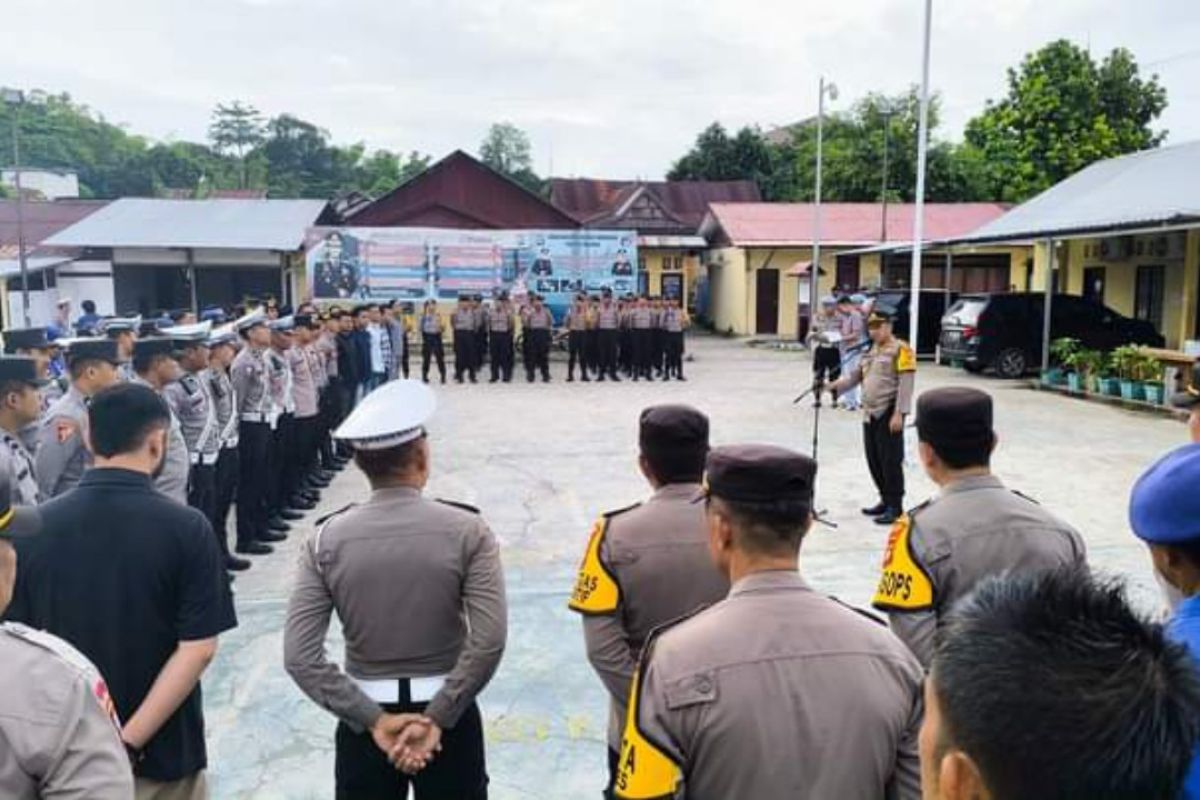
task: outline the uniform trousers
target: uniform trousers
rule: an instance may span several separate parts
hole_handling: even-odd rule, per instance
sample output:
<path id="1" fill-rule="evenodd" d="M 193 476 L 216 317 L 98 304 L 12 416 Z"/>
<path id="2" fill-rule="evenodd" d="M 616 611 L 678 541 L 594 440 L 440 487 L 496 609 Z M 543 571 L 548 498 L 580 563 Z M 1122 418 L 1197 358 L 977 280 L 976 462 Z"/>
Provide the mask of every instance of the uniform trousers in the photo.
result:
<path id="1" fill-rule="evenodd" d="M 316 471 L 318 455 L 318 445 L 319 415 L 315 414 L 308 416 L 295 418 L 293 423 L 295 442 L 296 477 L 293 492 L 301 488 L 303 482 Z"/>
<path id="2" fill-rule="evenodd" d="M 216 469 L 215 464 L 207 464 L 193 463 L 189 471 L 187 489 L 187 504 L 203 513 L 212 526 L 223 554 L 228 554 L 228 547 L 224 531 L 217 531 L 215 520 L 216 496 Z"/>
<path id="3" fill-rule="evenodd" d="M 633 372 L 634 354 L 634 332 L 628 328 L 622 328 L 619 333 L 618 354 L 618 362 L 622 370 L 629 374 Z"/>
<path id="4" fill-rule="evenodd" d="M 653 328 L 651 334 L 650 357 L 650 362 L 652 367 L 656 372 L 661 374 L 663 372 L 665 356 L 666 342 L 666 331 L 660 328 Z"/>
<path id="5" fill-rule="evenodd" d="M 277 514 L 286 506 L 296 489 L 299 473 L 296 455 L 295 420 L 291 413 L 285 413 L 279 417 L 273 434 L 269 451 L 269 468 L 268 511 L 270 516 Z"/>
<path id="6" fill-rule="evenodd" d="M 135 800 L 206 800 L 209 796 L 206 780 L 205 773 L 201 771 L 195 774 L 176 781 L 162 782 L 140 777 L 135 778 Z"/>
<path id="7" fill-rule="evenodd" d="M 355 384 L 338 379 L 334 385 L 337 402 L 336 411 L 336 421 L 330 428 L 334 428 L 342 422 L 354 408 L 355 402 Z M 338 442 L 336 448 L 341 455 L 348 456 L 351 452 L 349 445 L 344 442 Z"/>
<path id="8" fill-rule="evenodd" d="M 600 367 L 599 348 L 600 335 L 598 329 L 591 329 L 584 332 L 582 357 L 581 365 L 585 371 L 598 371 Z"/>
<path id="9" fill-rule="evenodd" d="M 489 344 L 490 338 L 488 329 L 484 328 L 477 331 L 476 335 L 474 351 L 474 364 L 476 371 L 480 370 L 487 359 L 489 355 Z"/>
<path id="10" fill-rule="evenodd" d="M 506 382 L 511 381 L 514 363 L 513 336 L 511 331 L 498 332 L 494 331 L 489 333 L 490 345 L 490 377 L 493 382 L 501 377 Z"/>
<path id="11" fill-rule="evenodd" d="M 683 378 L 684 333 L 678 332 L 664 331 L 664 355 L 665 369 L 664 376 L 669 377 L 673 376 Z"/>
<path id="12" fill-rule="evenodd" d="M 476 375 L 476 363 L 475 346 L 479 337 L 474 331 L 456 330 L 454 334 L 455 369 L 455 380 L 461 382 L 465 371 L 473 381 Z"/>
<path id="13" fill-rule="evenodd" d="M 330 383 L 321 390 L 318 403 L 318 416 L 317 447 L 321 469 L 330 470 L 335 469 L 333 443 L 330 433 L 338 424 L 337 413 L 337 388 L 332 379 Z"/>
<path id="14" fill-rule="evenodd" d="M 578 363 L 582 380 L 588 381 L 589 361 L 586 354 L 589 331 L 570 330 L 568 337 L 568 350 L 569 354 L 568 367 L 568 377 L 573 379 L 577 361 Z"/>
<path id="15" fill-rule="evenodd" d="M 883 502 L 889 509 L 902 510 L 904 490 L 903 458 L 904 454 L 903 433 L 891 433 L 889 426 L 889 421 L 894 412 L 894 407 L 890 407 L 881 416 L 869 418 L 864 424 L 864 443 L 869 470 Z"/>
<path id="16" fill-rule="evenodd" d="M 616 329 L 602 329 L 598 331 L 599 359 L 599 376 L 602 381 L 607 375 L 615 379 L 617 378 L 617 349 L 619 333 Z"/>
<path id="17" fill-rule="evenodd" d="M 237 494 L 237 541 L 240 546 L 256 541 L 267 532 L 268 510 L 268 488 L 271 464 L 272 432 L 267 422 L 243 422 L 239 426 L 239 443 L 238 447 L 239 475 Z"/>
<path id="18" fill-rule="evenodd" d="M 486 800 L 488 783 L 481 716 L 477 706 L 472 703 L 453 728 L 442 731 L 442 751 L 426 768 L 413 777 L 407 776 L 389 763 L 386 756 L 375 744 L 369 731 L 356 733 L 343 723 L 337 725 L 335 767 L 336 797 L 340 800 L 399 800 L 407 797 L 410 784 L 415 790 L 416 800 Z M 423 713 L 427 703 L 406 704 L 383 704 L 384 710 L 390 713 Z"/>
<path id="19" fill-rule="evenodd" d="M 211 521 L 214 531 L 222 545 L 222 552 L 228 552 L 227 519 L 235 498 L 239 476 L 239 455 L 237 447 L 222 447 L 215 468 L 215 483 L 213 514 Z"/>
<path id="20" fill-rule="evenodd" d="M 407 333 L 402 335 L 401 344 L 401 352 L 399 362 L 399 370 L 402 377 L 406 379 L 409 377 L 410 369 L 410 351 Z"/>
<path id="21" fill-rule="evenodd" d="M 632 346 L 633 350 L 632 363 L 633 376 L 635 380 L 639 377 L 651 378 L 652 341 L 653 333 L 652 329 L 633 329 L 632 334 Z"/>
<path id="22" fill-rule="evenodd" d="M 443 339 L 441 333 L 422 333 L 422 379 L 428 381 L 431 360 L 436 360 L 441 379 L 444 383 L 446 376 L 446 371 Z M 458 368 L 456 362 L 456 373 Z"/>
<path id="23" fill-rule="evenodd" d="M 539 371 L 544 381 L 550 381 L 549 364 L 549 357 L 551 341 L 551 330 L 543 328 L 528 330 L 525 334 L 529 355 L 526 364 L 527 379 L 532 382 Z"/>

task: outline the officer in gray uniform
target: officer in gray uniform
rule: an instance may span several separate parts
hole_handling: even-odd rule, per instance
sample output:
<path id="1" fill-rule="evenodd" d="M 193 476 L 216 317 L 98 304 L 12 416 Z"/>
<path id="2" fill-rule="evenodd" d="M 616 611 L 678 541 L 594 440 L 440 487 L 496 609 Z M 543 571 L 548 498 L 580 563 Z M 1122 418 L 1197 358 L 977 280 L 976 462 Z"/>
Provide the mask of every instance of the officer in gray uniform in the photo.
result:
<path id="1" fill-rule="evenodd" d="M 990 458 L 996 443 L 991 396 L 979 390 L 965 387 L 947 387 L 924 392 L 917 401 L 917 427 L 921 460 L 927 474 L 940 488 L 938 495 L 902 517 L 891 530 L 873 606 L 888 613 L 891 627 L 927 668 L 933 657 L 935 634 L 954 602 L 971 592 L 984 578 L 1010 571 L 1020 573 L 1086 564 L 1085 546 L 1078 532 L 1028 498 L 1007 488 L 990 470 Z"/>
<path id="2" fill-rule="evenodd" d="M 71 340 L 67 343 L 66 358 L 72 382 L 66 393 L 49 408 L 42 418 L 35 453 L 35 470 L 42 498 L 50 499 L 74 487 L 92 460 L 85 443 L 87 423 L 87 398 L 119 381 L 118 366 L 120 362 L 116 343 L 112 340 L 87 338 Z"/>
<path id="3" fill-rule="evenodd" d="M 917 736 L 922 718 L 922 669 L 915 656 L 881 623 L 810 588 L 797 570 L 799 545 L 811 524 L 812 491 L 817 465 L 807 456 L 770 445 L 739 445 L 714 449 L 707 460 L 707 512 L 713 558 L 733 583 L 727 599 L 675 625 L 659 629 L 646 645 L 631 691 L 629 719 L 620 756 L 617 790 L 618 798 L 826 798 L 840 800 L 921 797 Z"/>
<path id="4" fill-rule="evenodd" d="M 37 505 L 41 500 L 34 460 L 23 443 L 20 433 L 35 424 L 40 414 L 40 389 L 48 382 L 39 376 L 37 360 L 27 357 L 12 356 L 0 358 L 0 475 L 6 476 L 7 484 L 11 488 L 13 505 Z"/>
<path id="5" fill-rule="evenodd" d="M 132 366 L 134 344 L 143 325 L 143 320 L 141 315 L 130 317 L 110 317 L 102 320 L 98 328 L 101 333 L 117 343 L 118 353 L 122 363 L 120 371 L 122 381 L 129 382 L 136 376 Z"/>
<path id="6" fill-rule="evenodd" d="M 232 322 L 212 331 L 209 340 L 209 367 L 202 376 L 212 401 L 216 422 L 219 451 L 214 471 L 214 510 L 211 522 L 219 541 L 223 541 L 222 552 L 226 554 L 225 565 L 228 570 L 241 571 L 249 568 L 251 562 L 229 553 L 227 523 L 235 496 L 239 477 L 238 434 L 240 421 L 237 411 L 237 402 L 229 370 L 236 353 L 238 337 Z"/>
<path id="7" fill-rule="evenodd" d="M 138 339 L 134 346 L 134 379 L 130 382 L 146 386 L 167 399 L 164 389 L 180 378 L 181 371 L 175 359 L 178 349 L 176 342 L 170 338 L 157 337 Z M 154 482 L 158 491 L 182 504 L 187 504 L 190 464 L 190 456 L 182 431 L 179 416 L 172 410 L 166 451 L 161 470 Z"/>
<path id="8" fill-rule="evenodd" d="M 48 340 L 46 327 L 39 328 L 11 329 L 3 332 L 4 346 L 4 354 L 32 358 L 36 363 L 38 376 L 49 378 L 40 391 L 41 397 L 40 412 L 44 412 L 54 402 L 65 393 L 69 384 L 69 374 L 56 377 L 49 370 L 51 359 L 51 349 L 54 345 Z M 32 425 L 21 432 L 21 438 L 26 447 L 31 450 L 36 447 L 37 433 L 37 425 Z"/>
<path id="9" fill-rule="evenodd" d="M 174 355 L 179 367 L 179 379 L 164 386 L 162 394 L 178 421 L 187 450 L 190 468 L 187 490 L 187 504 L 203 513 L 215 525 L 216 463 L 221 450 L 220 433 L 215 406 L 206 377 L 209 359 L 208 339 L 211 332 L 211 322 L 207 322 L 165 329 L 163 335 L 171 338 L 174 344 Z M 229 556 L 224 535 L 218 537 L 223 559 Z"/>
<path id="10" fill-rule="evenodd" d="M 620 382 L 617 372 L 617 350 L 619 330 L 621 322 L 621 313 L 617 305 L 613 303 L 611 290 L 605 289 L 600 303 L 593 316 L 597 338 L 599 371 L 598 380 L 602 382 L 608 378 L 615 382 Z"/>
<path id="11" fill-rule="evenodd" d="M 694 501 L 700 489 L 708 449 L 709 420 L 692 406 L 662 405 L 644 409 L 639 420 L 640 470 L 655 492 L 646 502 L 603 515 L 593 527 L 569 606 L 582 615 L 588 659 L 609 692 L 609 789 L 611 793 L 632 678 L 642 646 L 656 627 L 723 599 L 730 589 L 727 577 L 712 565 L 708 551 L 708 530 L 703 507 Z"/>
<path id="12" fill-rule="evenodd" d="M 252 555 L 270 554 L 274 549 L 266 542 L 281 540 L 285 537 L 268 529 L 268 491 L 272 429 L 274 414 L 270 391 L 270 372 L 266 362 L 266 352 L 270 343 L 270 332 L 264 310 L 256 309 L 235 322 L 235 327 L 245 344 L 232 363 L 230 374 L 236 399 L 239 422 L 239 480 L 237 492 L 237 553 Z"/>
<path id="13" fill-rule="evenodd" d="M 135 796 L 130 761 L 120 737 L 114 706 L 104 681 L 89 660 L 61 638 L 17 623 L 0 623 L 0 797 L 22 800 L 37 798 L 78 798 L 82 800 L 130 800 Z M 38 512 L 32 508 L 9 508 L 7 473 L 0 473 L 0 616 L 11 602 L 18 565 L 12 540 L 38 534 L 40 527 Z"/>
<path id="14" fill-rule="evenodd" d="M 533 294 L 530 299 L 532 304 L 523 318 L 523 331 L 526 342 L 528 357 L 525 363 L 527 382 L 534 382 L 535 373 L 540 373 L 543 382 L 550 382 L 549 357 L 553 334 L 554 320 L 552 312 L 544 304 L 541 295 Z"/>
<path id="15" fill-rule="evenodd" d="M 506 640 L 506 601 L 497 541 L 476 509 L 422 496 L 431 464 L 425 426 L 437 403 L 432 390 L 420 381 L 399 380 L 387 383 L 366 397 L 334 434 L 355 448 L 355 461 L 373 486 L 369 500 L 325 518 L 302 549 L 284 633 L 285 668 L 304 693 L 339 718 L 336 752 L 337 797 L 347 798 L 406 797 L 411 777 L 388 762 L 390 756 L 411 772 L 426 763 L 439 743 L 443 752 L 411 778 L 417 800 L 487 798 L 482 720 L 475 700 L 498 666 Z M 335 610 L 345 632 L 345 671 L 327 661 L 324 638 Z"/>

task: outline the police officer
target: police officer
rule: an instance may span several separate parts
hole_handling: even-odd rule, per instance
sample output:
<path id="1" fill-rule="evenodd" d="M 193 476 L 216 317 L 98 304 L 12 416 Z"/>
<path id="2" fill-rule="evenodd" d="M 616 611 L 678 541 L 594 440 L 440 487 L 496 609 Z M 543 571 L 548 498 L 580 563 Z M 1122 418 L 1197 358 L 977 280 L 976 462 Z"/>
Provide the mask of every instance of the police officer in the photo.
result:
<path id="1" fill-rule="evenodd" d="M 576 364 L 578 362 L 582 382 L 589 382 L 589 366 L 586 354 L 586 341 L 591 321 L 586 296 L 577 294 L 565 320 L 568 331 L 568 373 L 567 382 L 573 382 Z"/>
<path id="2" fill-rule="evenodd" d="M 865 515 L 874 517 L 879 525 L 892 525 L 903 514 L 904 478 L 902 464 L 904 455 L 903 432 L 905 417 L 910 413 L 915 383 L 916 358 L 911 346 L 893 335 L 891 314 L 874 310 L 868 320 L 868 331 L 873 345 L 854 370 L 847 366 L 847 374 L 831 385 L 831 390 L 842 393 L 861 384 L 864 416 L 864 444 L 869 469 L 880 497 L 879 504 L 861 509 Z"/>
<path id="3" fill-rule="evenodd" d="M 272 552 L 272 547 L 267 542 L 281 540 L 285 537 L 268 529 L 267 492 L 270 465 L 271 427 L 273 414 L 265 353 L 270 343 L 270 334 L 265 313 L 260 308 L 235 321 L 235 327 L 245 344 L 232 363 L 231 376 L 239 422 L 238 433 L 239 478 L 237 493 L 237 554 L 260 555 Z"/>
<path id="4" fill-rule="evenodd" d="M 314 331 L 315 320 L 309 315 L 296 314 L 294 318 L 293 347 L 286 352 L 293 377 L 292 393 L 295 404 L 295 456 L 298 479 L 298 491 L 316 492 L 328 485 L 329 481 L 318 470 L 319 394 L 323 372 L 311 348 Z"/>
<path id="5" fill-rule="evenodd" d="M 594 524 L 569 607 L 582 615 L 587 657 L 611 696 L 608 734 L 609 794 L 612 790 L 630 686 L 640 650 L 656 627 L 722 599 L 729 591 L 728 579 L 712 565 L 708 553 L 708 530 L 703 508 L 696 502 L 708 449 L 709 419 L 696 409 L 682 405 L 662 405 L 644 409 L 639 420 L 639 468 L 654 492 L 648 501 L 605 514 Z"/>
<path id="6" fill-rule="evenodd" d="M 937 497 L 917 507 L 897 522 L 890 536 L 873 606 L 889 613 L 891 627 L 926 667 L 932 660 L 935 634 L 950 608 L 986 577 L 1007 572 L 1022 573 L 1085 564 L 1085 546 L 1077 531 L 1024 496 L 1010 490 L 990 471 L 990 459 L 996 443 L 991 396 L 968 387 L 948 387 L 923 392 L 917 403 L 917 428 L 921 461 L 927 474 L 940 487 Z"/>
<path id="7" fill-rule="evenodd" d="M 163 395 L 179 423 L 189 456 L 190 470 L 187 491 L 187 504 L 203 513 L 216 530 L 216 466 L 221 450 L 219 422 L 207 375 L 209 366 L 211 322 L 166 329 L 163 334 L 172 337 L 176 346 L 175 356 L 179 367 L 179 379 L 164 386 Z M 228 555 L 227 542 L 221 531 L 217 536 L 224 560 Z"/>
<path id="8" fill-rule="evenodd" d="M 34 460 L 24 444 L 21 434 L 35 424 L 39 417 L 41 404 L 39 391 L 48 381 L 40 376 L 36 359 L 19 356 L 0 357 L 0 480 L 4 480 L 11 489 L 12 505 L 37 505 L 41 500 Z"/>
<path id="9" fill-rule="evenodd" d="M 303 512 L 315 507 L 315 501 L 297 496 L 299 472 L 296 458 L 294 376 L 289 352 L 293 347 L 294 318 L 290 315 L 271 320 L 269 324 L 271 346 L 266 352 L 272 410 L 271 415 L 272 437 L 269 453 L 268 514 L 268 528 L 281 534 L 290 529 L 288 522 L 299 519 Z"/>
<path id="10" fill-rule="evenodd" d="M 225 567 L 231 571 L 241 571 L 249 568 L 250 562 L 234 555 L 229 551 L 227 528 L 229 512 L 233 504 L 239 478 L 238 439 L 239 421 L 236 398 L 230 375 L 230 367 L 236 355 L 237 333 L 231 323 L 212 331 L 209 340 L 209 365 L 202 378 L 206 383 L 215 416 L 219 449 L 214 472 L 214 497 L 212 525 L 225 557 Z"/>
<path id="11" fill-rule="evenodd" d="M 42 404 L 40 408 L 44 411 L 53 402 L 65 393 L 69 384 L 69 376 L 55 377 L 50 371 L 52 347 L 55 345 L 48 340 L 46 328 L 35 328 L 7 330 L 3 332 L 5 355 L 21 356 L 34 359 L 39 377 L 49 377 L 41 391 Z M 36 430 L 26 432 L 25 436 L 34 435 L 27 442 L 31 447 L 36 440 Z"/>
<path id="12" fill-rule="evenodd" d="M 594 323 L 597 330 L 597 342 L 599 350 L 599 381 L 604 382 L 608 376 L 613 382 L 621 382 L 617 372 L 617 348 L 621 325 L 621 317 L 620 310 L 613 301 L 611 291 L 605 288 L 598 308 L 594 316 Z"/>
<path id="13" fill-rule="evenodd" d="M 459 295 L 457 309 L 452 313 L 453 342 L 455 354 L 454 379 L 456 383 L 463 383 L 463 374 L 466 373 L 472 383 L 476 383 L 476 353 L 478 321 L 472 308 L 469 295 Z"/>
<path id="14" fill-rule="evenodd" d="M 727 599 L 675 625 L 659 629 L 647 643 L 630 693 L 631 708 L 618 764 L 617 797 L 772 798 L 795 797 L 875 800 L 882 797 L 920 798 L 917 732 L 921 721 L 923 669 L 890 631 L 857 611 L 811 589 L 798 572 L 798 550 L 810 524 L 816 463 L 806 456 L 771 445 L 740 445 L 713 449 L 707 460 L 707 515 L 713 560 L 733 583 Z"/>
<path id="15" fill-rule="evenodd" d="M 442 385 L 446 383 L 446 372 L 443 335 L 445 324 L 439 312 L 436 300 L 430 299 L 425 302 L 420 320 L 420 327 L 422 339 L 422 382 L 428 383 L 431 361 L 436 359 Z M 458 355 L 456 351 L 456 372 L 458 372 Z M 461 375 L 456 375 L 456 380 L 461 383 Z M 456 350 L 457 348 L 457 333 L 456 335 Z"/>
<path id="16" fill-rule="evenodd" d="M 101 321 L 99 328 L 103 335 L 117 343 L 118 353 L 122 363 L 121 372 L 121 380 L 127 382 L 132 380 L 135 376 L 132 365 L 133 357 L 133 346 L 143 325 L 143 319 L 141 315 L 131 317 L 110 317 Z M 157 333 L 156 329 L 150 333 Z"/>
<path id="17" fill-rule="evenodd" d="M 549 358 L 554 322 L 553 313 L 544 305 L 543 298 L 534 293 L 531 297 L 531 304 L 526 315 L 523 328 L 529 350 L 529 359 L 526 363 L 527 382 L 534 382 L 535 374 L 540 371 L 542 382 L 550 382 Z"/>
<path id="18" fill-rule="evenodd" d="M 182 372 L 175 358 L 184 342 L 162 337 L 138 339 L 135 343 L 133 365 L 135 376 L 131 382 L 149 387 L 166 400 L 169 409 L 171 405 L 166 396 L 165 388 L 180 379 Z M 179 417 L 172 408 L 166 452 L 161 469 L 154 482 L 159 491 L 183 504 L 187 504 L 191 458 L 182 430 Z"/>
<path id="19" fill-rule="evenodd" d="M 669 297 L 662 312 L 661 321 L 664 340 L 664 360 L 663 381 L 669 381 L 673 375 L 678 381 L 686 381 L 683 371 L 684 339 L 684 332 L 690 324 L 687 313 L 681 307 L 678 297 Z"/>
<path id="20" fill-rule="evenodd" d="M 600 359 L 599 332 L 597 326 L 597 319 L 600 306 L 600 296 L 585 297 L 587 317 L 587 325 L 584 337 L 583 358 L 581 364 L 587 372 L 594 372 L 599 374 L 600 368 Z"/>
<path id="21" fill-rule="evenodd" d="M 428 759 L 440 742 L 442 753 L 412 779 L 418 800 L 485 798 L 487 781 L 481 719 L 475 700 L 498 666 L 506 639 L 506 603 L 497 542 L 477 509 L 423 497 L 431 461 L 425 427 L 437 403 L 431 389 L 420 382 L 400 380 L 384 385 L 366 398 L 334 434 L 354 446 L 356 462 L 372 484 L 371 499 L 327 517 L 303 548 L 289 607 L 284 637 L 285 668 L 306 695 L 339 717 L 335 767 L 338 798 L 406 797 L 410 779 L 389 763 L 389 756 L 412 770 L 411 761 Z M 325 640 L 330 619 L 335 610 L 347 634 L 345 672 L 326 661 Z M 406 739 L 397 739 L 407 722 Z M 406 744 L 409 756 L 398 752 Z"/>
<path id="22" fill-rule="evenodd" d="M 833 296 L 827 296 L 821 299 L 821 309 L 813 321 L 812 329 L 807 338 L 812 354 L 813 383 L 816 395 L 815 402 L 819 407 L 824 387 L 828 384 L 837 381 L 841 376 L 841 351 L 840 347 L 842 319 L 837 311 L 836 300 Z M 836 392 L 831 392 L 832 403 L 836 406 L 838 397 Z"/>
<path id="23" fill-rule="evenodd" d="M 106 685 L 93 664 L 62 638 L 15 623 L 0 623 L 0 796 L 7 798 L 86 798 L 90 800 L 130 800 L 134 795 L 133 772 L 119 733 L 119 723 Z M 9 607 L 18 566 L 12 540 L 38 535 L 41 521 L 35 508 L 10 508 L 8 474 L 0 471 L 0 616 Z"/>
<path id="24" fill-rule="evenodd" d="M 490 375 L 489 383 L 494 383 L 502 378 L 505 383 L 511 382 L 513 369 L 514 352 L 513 345 L 513 334 L 515 327 L 515 318 L 507 292 L 501 292 L 498 299 L 486 313 L 487 333 L 489 339 Z"/>
<path id="25" fill-rule="evenodd" d="M 120 363 L 116 341 L 89 338 L 72 340 L 67 344 L 66 357 L 72 383 L 66 393 L 53 404 L 42 417 L 35 453 L 35 470 L 42 498 L 49 499 L 74 488 L 92 459 L 85 442 L 87 422 L 87 399 L 103 389 L 120 381 L 118 367 Z"/>

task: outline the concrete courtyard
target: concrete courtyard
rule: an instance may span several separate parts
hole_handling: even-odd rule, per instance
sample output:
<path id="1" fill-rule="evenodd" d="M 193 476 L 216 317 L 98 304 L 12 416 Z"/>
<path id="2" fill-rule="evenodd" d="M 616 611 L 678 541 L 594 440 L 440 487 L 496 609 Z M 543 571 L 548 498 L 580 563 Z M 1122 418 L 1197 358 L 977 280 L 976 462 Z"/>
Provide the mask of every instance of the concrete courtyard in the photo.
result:
<path id="1" fill-rule="evenodd" d="M 508 649 L 497 675 L 480 699 L 487 730 L 491 796 L 499 800 L 557 800 L 598 797 L 605 775 L 605 696 L 584 655 L 580 624 L 565 606 L 592 519 L 605 510 L 630 504 L 648 492 L 636 469 L 637 416 L 642 407 L 659 402 L 690 402 L 711 416 L 714 443 L 769 442 L 811 451 L 813 411 L 809 403 L 791 404 L 809 377 L 807 355 L 748 347 L 744 342 L 699 336 L 690 339 L 686 383 L 565 384 L 565 364 L 555 364 L 554 384 L 528 383 L 437 386 L 441 409 L 430 428 L 435 470 L 429 494 L 477 505 L 501 541 L 510 605 Z M 214 798 L 327 798 L 333 796 L 333 718 L 299 693 L 282 668 L 282 631 L 295 554 L 318 516 L 365 497 L 366 482 L 352 467 L 338 476 L 314 514 L 296 526 L 288 541 L 237 578 L 235 587 L 240 626 L 222 639 L 218 658 L 204 681 L 212 787 Z M 976 384 L 995 395 L 1000 445 L 993 467 L 1006 481 L 1070 522 L 1084 534 L 1094 567 L 1128 577 L 1139 601 L 1152 610 L 1158 597 L 1146 555 L 1127 527 L 1126 505 L 1131 482 L 1156 456 L 1186 440 L 1186 428 L 1176 421 L 1029 390 L 1025 383 L 1005 382 L 921 364 L 917 390 L 950 384 Z M 860 415 L 826 409 L 821 418 L 818 503 L 840 527 L 815 527 L 804 545 L 801 568 L 815 587 L 861 607 L 868 605 L 887 532 L 859 514 L 858 507 L 876 500 L 861 452 Z M 917 467 L 909 466 L 907 504 L 923 501 L 933 488 Z M 328 642 L 332 656 L 341 658 L 335 631 Z M 403 626 L 408 609 L 396 608 L 395 623 Z"/>

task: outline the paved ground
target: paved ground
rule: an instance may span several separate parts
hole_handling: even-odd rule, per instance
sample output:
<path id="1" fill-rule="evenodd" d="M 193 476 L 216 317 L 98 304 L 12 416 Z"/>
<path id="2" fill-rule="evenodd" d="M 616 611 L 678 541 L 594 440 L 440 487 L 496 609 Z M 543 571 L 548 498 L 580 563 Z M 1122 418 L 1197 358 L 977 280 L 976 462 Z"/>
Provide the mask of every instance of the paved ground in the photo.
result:
<path id="1" fill-rule="evenodd" d="M 439 391 L 441 409 L 431 429 L 435 463 L 431 494 L 479 505 L 502 542 L 510 605 L 510 643 L 498 675 L 481 698 L 487 726 L 492 797 L 503 800 L 595 798 L 603 780 L 605 699 L 584 658 L 578 620 L 564 607 L 590 523 L 598 513 L 636 501 L 646 490 L 635 470 L 637 411 L 657 401 L 691 402 L 711 415 L 715 443 L 762 441 L 811 450 L 812 408 L 791 404 L 808 376 L 807 355 L 749 348 L 738 342 L 700 337 L 688 344 L 695 356 L 686 383 L 562 384 L 565 367 L 556 364 L 556 384 L 448 386 Z M 1187 436 L 1178 422 L 1028 390 L 1024 386 L 922 365 L 918 389 L 953 383 L 977 383 L 995 394 L 1001 443 L 994 467 L 1005 479 L 1074 524 L 1085 534 L 1094 566 L 1127 575 L 1148 609 L 1156 597 L 1147 559 L 1127 529 L 1126 505 L 1129 486 L 1142 467 Z M 303 523 L 278 554 L 266 557 L 236 581 L 240 627 L 222 640 L 220 655 L 205 681 L 212 784 L 215 798 L 326 798 L 332 796 L 332 719 L 296 690 L 281 666 L 282 627 L 295 549 L 311 528 Z M 860 448 L 860 423 L 855 413 L 826 411 L 821 421 L 819 502 L 841 526 L 815 529 L 804 548 L 802 569 L 816 586 L 859 605 L 868 603 L 885 534 L 856 510 L 874 499 Z M 366 483 L 352 468 L 338 477 L 316 514 L 363 497 Z M 910 467 L 909 502 L 929 495 L 930 482 Z M 330 641 L 331 653 L 340 654 L 340 642 Z M 397 624 L 403 624 L 405 609 L 396 609 Z"/>

